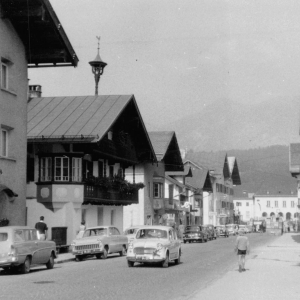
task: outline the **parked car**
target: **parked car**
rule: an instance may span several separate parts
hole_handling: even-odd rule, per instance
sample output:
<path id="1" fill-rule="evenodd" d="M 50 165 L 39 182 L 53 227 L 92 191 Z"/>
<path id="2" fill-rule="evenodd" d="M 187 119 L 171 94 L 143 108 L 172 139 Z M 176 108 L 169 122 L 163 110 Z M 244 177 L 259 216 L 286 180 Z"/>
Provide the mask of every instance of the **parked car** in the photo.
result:
<path id="1" fill-rule="evenodd" d="M 208 240 L 210 240 L 214 239 L 214 230 L 210 230 L 212 229 L 207 225 L 202 225 L 203 230 L 207 232 L 208 234 Z"/>
<path id="2" fill-rule="evenodd" d="M 238 230 L 242 229 L 242 231 L 243 229 L 245 233 L 249 233 L 250 232 L 248 227 L 245 225 L 238 225 Z"/>
<path id="3" fill-rule="evenodd" d="M 227 229 L 229 233 L 229 235 L 236 235 L 238 230 L 238 228 L 237 224 L 226 224 L 225 226 Z"/>
<path id="4" fill-rule="evenodd" d="M 126 235 L 128 239 L 128 243 L 135 238 L 137 232 L 139 228 L 144 227 L 144 225 L 135 225 L 137 226 L 132 226 L 128 228 L 124 231 L 124 235 Z"/>
<path id="5" fill-rule="evenodd" d="M 96 256 L 97 259 L 106 259 L 108 254 L 115 253 L 119 253 L 121 256 L 126 255 L 128 240 L 126 236 L 121 234 L 117 228 L 113 226 L 99 226 L 86 229 L 82 237 L 82 238 L 75 239 L 71 245 L 72 247 L 72 253 L 78 261 L 82 261 L 85 257 L 90 256 Z"/>
<path id="6" fill-rule="evenodd" d="M 174 262 L 179 265 L 181 256 L 181 241 L 178 239 L 177 234 L 174 228 L 167 226 L 157 226 L 151 225 L 138 229 L 135 239 L 130 241 L 128 248 L 127 255 L 127 259 L 128 267 L 133 267 L 136 262 L 143 263 L 161 263 L 163 267 L 168 267 L 170 262 Z"/>
<path id="7" fill-rule="evenodd" d="M 208 230 L 210 230 L 212 234 L 214 239 L 217 239 L 218 235 L 218 231 L 215 229 L 214 225 L 210 224 L 208 224 L 203 226 L 206 226 Z"/>
<path id="8" fill-rule="evenodd" d="M 55 242 L 44 240 L 38 240 L 36 229 L 25 226 L 6 226 L 4 227 L 0 227 L 0 268 L 13 271 L 17 270 L 24 274 L 29 273 L 31 266 L 41 265 L 45 264 L 48 269 L 52 269 L 54 265 L 54 259 L 57 257 L 56 246 Z"/>
<path id="9" fill-rule="evenodd" d="M 183 235 L 183 239 L 184 243 L 189 242 L 189 243 L 194 242 L 207 242 L 209 238 L 209 233 L 200 225 L 193 225 L 189 226 L 186 226 Z"/>
<path id="10" fill-rule="evenodd" d="M 218 225 L 216 226 L 215 227 L 215 228 L 218 232 L 218 236 L 230 237 L 229 236 L 229 232 L 227 228 L 226 229 L 225 225 Z"/>

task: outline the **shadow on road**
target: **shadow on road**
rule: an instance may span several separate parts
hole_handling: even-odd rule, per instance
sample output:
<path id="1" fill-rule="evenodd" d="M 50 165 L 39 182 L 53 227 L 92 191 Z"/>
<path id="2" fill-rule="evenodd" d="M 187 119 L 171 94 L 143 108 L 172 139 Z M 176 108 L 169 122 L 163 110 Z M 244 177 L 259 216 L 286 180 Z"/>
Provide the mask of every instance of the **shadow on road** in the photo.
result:
<path id="1" fill-rule="evenodd" d="M 300 235 L 292 235 L 292 238 L 295 242 L 300 243 Z"/>

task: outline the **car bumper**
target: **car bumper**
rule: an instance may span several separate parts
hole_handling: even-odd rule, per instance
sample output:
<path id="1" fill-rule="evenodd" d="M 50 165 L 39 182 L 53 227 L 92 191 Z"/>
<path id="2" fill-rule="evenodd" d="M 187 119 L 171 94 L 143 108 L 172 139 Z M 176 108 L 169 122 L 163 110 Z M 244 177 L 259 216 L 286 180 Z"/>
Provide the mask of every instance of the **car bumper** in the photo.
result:
<path id="1" fill-rule="evenodd" d="M 9 258 L 4 260 L 0 260 L 0 268 L 7 267 L 15 266 L 20 264 L 20 262 L 19 262 L 17 257 L 11 257 L 13 258 Z"/>
<path id="2" fill-rule="evenodd" d="M 200 237 L 189 237 L 185 238 L 184 236 L 183 240 L 186 241 L 200 241 L 204 238 Z"/>
<path id="3" fill-rule="evenodd" d="M 144 255 L 140 255 L 142 256 L 131 257 L 127 257 L 127 260 L 133 262 L 140 262 L 145 263 L 145 262 L 149 263 L 153 263 L 162 262 L 165 260 L 165 257 L 156 257 Z"/>
<path id="4" fill-rule="evenodd" d="M 89 255 L 102 254 L 103 252 L 103 248 L 102 250 L 98 249 L 89 249 L 85 250 L 72 250 L 72 254 L 75 255 Z"/>

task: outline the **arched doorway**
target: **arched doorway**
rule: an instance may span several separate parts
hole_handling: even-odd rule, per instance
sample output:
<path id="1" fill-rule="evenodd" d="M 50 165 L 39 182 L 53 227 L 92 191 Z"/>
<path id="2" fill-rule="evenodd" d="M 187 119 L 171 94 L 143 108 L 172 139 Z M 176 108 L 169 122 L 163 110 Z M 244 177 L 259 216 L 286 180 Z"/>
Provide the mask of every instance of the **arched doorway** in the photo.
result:
<path id="1" fill-rule="evenodd" d="M 262 215 L 262 217 L 267 217 L 269 215 L 265 212 L 263 212 Z"/>
<path id="2" fill-rule="evenodd" d="M 288 212 L 286 214 L 286 220 L 291 220 L 291 214 L 292 213 Z"/>
<path id="3" fill-rule="evenodd" d="M 274 220 L 275 218 L 275 213 L 273 212 L 270 213 L 271 220 Z"/>
<path id="4" fill-rule="evenodd" d="M 294 214 L 294 218 L 298 218 L 299 217 L 299 213 L 297 212 L 295 213 Z"/>
<path id="5" fill-rule="evenodd" d="M 280 212 L 277 214 L 281 217 L 283 217 L 283 213 L 281 212 Z"/>

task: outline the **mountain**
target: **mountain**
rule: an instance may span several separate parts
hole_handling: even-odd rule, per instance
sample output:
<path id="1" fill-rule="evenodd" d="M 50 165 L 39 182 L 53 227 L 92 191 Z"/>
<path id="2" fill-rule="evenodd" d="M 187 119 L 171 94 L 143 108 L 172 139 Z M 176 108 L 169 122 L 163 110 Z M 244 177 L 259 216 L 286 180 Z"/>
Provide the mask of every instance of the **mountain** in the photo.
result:
<path id="1" fill-rule="evenodd" d="M 297 195 L 297 183 L 296 179 L 292 177 L 289 171 L 289 146 L 275 145 L 262 148 L 243 150 L 230 150 L 226 151 L 227 155 L 236 157 L 241 179 L 241 186 L 234 187 L 234 198 L 245 197 L 244 193 L 254 193 L 258 195 L 265 195 L 269 193 L 271 195 L 290 195 L 292 194 Z M 197 164 L 197 157 L 200 153 L 190 150 L 187 154 L 186 158 L 196 162 Z M 216 151 L 219 152 L 226 153 L 223 151 Z"/>
<path id="2" fill-rule="evenodd" d="M 273 145 L 287 145 L 293 142 L 300 141 L 299 134 L 299 109 L 300 97 L 288 97 L 284 98 L 275 98 L 259 103 L 246 104 L 234 102 L 226 99 L 221 99 L 209 105 L 205 106 L 202 110 L 183 118 L 156 128 L 152 126 L 151 130 L 174 130 L 181 148 L 193 149 L 195 151 L 214 151 L 232 149 L 248 149 Z"/>

